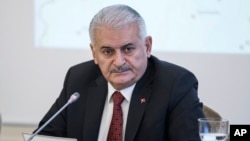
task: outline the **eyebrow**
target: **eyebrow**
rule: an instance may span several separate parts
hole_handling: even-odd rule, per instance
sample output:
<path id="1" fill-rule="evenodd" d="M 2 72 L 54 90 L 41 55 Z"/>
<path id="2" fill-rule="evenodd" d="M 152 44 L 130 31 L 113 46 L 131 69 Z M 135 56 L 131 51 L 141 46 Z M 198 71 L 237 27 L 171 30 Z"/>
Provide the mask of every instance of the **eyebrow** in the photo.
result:
<path id="1" fill-rule="evenodd" d="M 131 45 L 135 45 L 132 43 L 128 43 L 123 45 L 119 48 L 123 48 Z M 106 45 L 100 47 L 102 48 L 99 49 L 108 48 L 113 48 L 110 46 L 104 46 Z"/>
<path id="2" fill-rule="evenodd" d="M 134 45 L 133 43 L 128 43 L 122 46 L 120 47 L 122 48 L 127 46 Z"/>

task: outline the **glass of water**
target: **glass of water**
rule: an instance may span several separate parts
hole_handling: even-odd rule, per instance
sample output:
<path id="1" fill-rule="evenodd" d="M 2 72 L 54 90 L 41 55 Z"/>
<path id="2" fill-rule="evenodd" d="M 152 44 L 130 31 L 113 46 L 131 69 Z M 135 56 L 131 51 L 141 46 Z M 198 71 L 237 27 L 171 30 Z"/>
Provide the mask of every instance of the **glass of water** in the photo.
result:
<path id="1" fill-rule="evenodd" d="M 215 118 L 200 118 L 198 119 L 199 125 L 199 134 L 202 141 L 226 141 L 227 138 L 229 133 L 229 121 L 225 119 Z"/>

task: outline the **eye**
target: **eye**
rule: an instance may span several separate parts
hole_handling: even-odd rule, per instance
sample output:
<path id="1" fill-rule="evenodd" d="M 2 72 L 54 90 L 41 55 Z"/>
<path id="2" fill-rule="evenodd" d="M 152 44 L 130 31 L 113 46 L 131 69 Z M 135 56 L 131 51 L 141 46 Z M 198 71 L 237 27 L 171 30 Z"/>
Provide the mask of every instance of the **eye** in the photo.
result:
<path id="1" fill-rule="evenodd" d="M 127 54 L 133 52 L 135 48 L 136 47 L 131 46 L 127 46 L 123 48 L 123 52 Z"/>
<path id="2" fill-rule="evenodd" d="M 104 48 L 100 51 L 105 55 L 112 55 L 114 51 L 110 48 Z"/>

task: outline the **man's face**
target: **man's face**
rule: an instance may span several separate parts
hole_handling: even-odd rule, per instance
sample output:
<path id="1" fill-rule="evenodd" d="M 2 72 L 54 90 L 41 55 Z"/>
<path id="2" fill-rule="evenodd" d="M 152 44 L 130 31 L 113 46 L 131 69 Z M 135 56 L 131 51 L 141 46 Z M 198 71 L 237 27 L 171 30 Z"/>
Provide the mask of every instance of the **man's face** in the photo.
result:
<path id="1" fill-rule="evenodd" d="M 94 34 L 95 36 L 95 44 L 90 44 L 95 63 L 99 65 L 101 71 L 105 78 L 112 84 L 115 89 L 119 90 L 128 87 L 137 82 L 141 78 L 145 71 L 147 66 L 147 58 L 150 57 L 151 52 L 152 40 L 150 36 L 149 36 L 144 39 L 139 38 L 139 32 L 137 24 L 132 23 L 120 28 L 114 28 L 102 27 L 97 29 Z"/>

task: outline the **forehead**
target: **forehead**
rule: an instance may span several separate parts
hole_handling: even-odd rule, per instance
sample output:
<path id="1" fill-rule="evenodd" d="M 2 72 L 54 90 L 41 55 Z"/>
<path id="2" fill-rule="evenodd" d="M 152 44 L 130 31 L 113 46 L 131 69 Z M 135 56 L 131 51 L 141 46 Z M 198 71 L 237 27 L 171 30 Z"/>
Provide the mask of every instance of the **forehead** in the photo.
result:
<path id="1" fill-rule="evenodd" d="M 94 33 L 95 39 L 95 46 L 119 46 L 123 44 L 132 43 L 139 39 L 139 30 L 137 24 L 131 23 L 132 24 L 125 25 L 121 27 L 117 28 L 107 27 L 109 26 L 103 26 L 96 29 Z"/>

